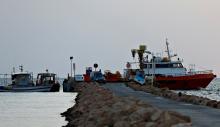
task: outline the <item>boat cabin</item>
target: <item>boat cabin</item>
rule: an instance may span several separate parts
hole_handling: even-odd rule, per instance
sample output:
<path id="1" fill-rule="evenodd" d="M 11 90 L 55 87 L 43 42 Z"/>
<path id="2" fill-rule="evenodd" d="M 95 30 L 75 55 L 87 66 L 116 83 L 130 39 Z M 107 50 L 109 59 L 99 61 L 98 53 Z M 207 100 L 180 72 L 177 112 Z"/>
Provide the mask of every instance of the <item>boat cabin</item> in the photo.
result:
<path id="1" fill-rule="evenodd" d="M 154 55 L 154 53 L 150 51 L 148 51 L 146 46 L 144 45 L 140 45 L 139 49 L 133 49 L 131 50 L 133 59 L 135 59 L 136 53 L 138 56 L 138 58 L 139 62 L 128 62 L 127 67 L 126 71 L 125 69 L 125 74 L 127 74 L 127 72 L 134 72 L 135 70 L 136 69 L 131 69 L 131 64 L 139 64 L 139 69 L 144 71 L 144 73 L 146 76 L 155 75 L 176 76 L 182 76 L 187 74 L 187 70 L 182 64 L 182 62 L 178 57 L 177 60 L 172 60 L 172 58 L 177 56 L 177 54 L 171 54 L 170 52 L 168 40 L 166 38 L 166 49 L 167 55 L 166 57 L 162 57 L 158 55 Z"/>
<path id="2" fill-rule="evenodd" d="M 13 74 L 12 72 L 11 77 L 12 85 L 15 86 L 32 86 L 34 85 L 33 80 L 33 73 L 25 72 L 23 70 L 23 66 L 21 66 L 23 65 L 19 66 L 20 72 L 16 73 L 15 74 L 15 70 L 13 67 Z"/>
<path id="3" fill-rule="evenodd" d="M 21 86 L 27 86 L 34 85 L 33 82 L 33 77 L 31 73 L 23 72 L 19 72 L 21 73 L 15 73 L 11 75 L 12 83 L 12 85 Z"/>
<path id="4" fill-rule="evenodd" d="M 152 59 L 149 63 L 148 61 L 143 64 L 144 65 L 143 69 L 146 75 L 153 75 L 151 74 L 160 75 L 173 75 L 171 76 L 180 75 L 186 75 L 187 71 L 182 64 L 183 63 L 179 60 L 175 61 L 165 61 L 161 58 L 160 57 L 156 57 L 153 62 L 153 60 Z"/>
<path id="5" fill-rule="evenodd" d="M 56 74 L 52 73 L 39 73 L 37 76 L 37 80 L 36 85 L 45 85 L 54 84 L 56 81 Z"/>

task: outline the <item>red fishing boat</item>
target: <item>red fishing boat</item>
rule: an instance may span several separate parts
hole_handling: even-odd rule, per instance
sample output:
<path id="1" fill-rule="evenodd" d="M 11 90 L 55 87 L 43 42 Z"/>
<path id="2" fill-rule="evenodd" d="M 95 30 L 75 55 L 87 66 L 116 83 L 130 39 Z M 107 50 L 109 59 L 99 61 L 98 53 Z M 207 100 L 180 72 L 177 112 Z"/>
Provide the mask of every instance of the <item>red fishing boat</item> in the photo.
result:
<path id="1" fill-rule="evenodd" d="M 146 80 L 149 80 L 153 82 L 153 83 L 156 82 L 154 85 L 161 88 L 167 88 L 175 90 L 188 90 L 195 89 L 206 88 L 210 83 L 216 76 L 211 70 L 205 71 L 195 71 L 195 69 L 190 67 L 189 72 L 182 64 L 182 60 L 178 59 L 176 60 L 172 60 L 172 58 L 178 56 L 176 55 L 177 54 L 173 55 L 170 54 L 169 45 L 168 41 L 166 39 L 166 47 L 167 57 L 164 57 L 156 56 L 151 52 L 146 50 L 146 46 L 142 46 L 141 45 L 139 49 L 133 49 L 132 52 L 133 57 L 135 58 L 135 54 L 137 53 L 139 58 L 139 62 L 138 63 L 140 67 L 139 69 L 131 69 L 131 65 L 128 65 L 131 64 L 137 64 L 134 62 L 129 62 L 126 69 L 125 70 L 125 75 L 128 79 L 132 79 L 132 77 L 136 77 L 133 75 L 138 71 L 143 72 L 143 74 Z"/>

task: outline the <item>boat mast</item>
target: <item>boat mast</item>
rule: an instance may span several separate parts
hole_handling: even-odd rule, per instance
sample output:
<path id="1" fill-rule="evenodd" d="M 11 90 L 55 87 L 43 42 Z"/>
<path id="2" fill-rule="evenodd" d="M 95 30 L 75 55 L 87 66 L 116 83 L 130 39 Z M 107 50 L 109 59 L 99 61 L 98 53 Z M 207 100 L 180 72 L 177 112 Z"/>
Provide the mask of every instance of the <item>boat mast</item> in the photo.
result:
<path id="1" fill-rule="evenodd" d="M 166 51 L 168 55 L 168 60 L 171 61 L 171 59 L 169 47 L 168 38 L 166 38 L 166 45 L 167 51 Z"/>

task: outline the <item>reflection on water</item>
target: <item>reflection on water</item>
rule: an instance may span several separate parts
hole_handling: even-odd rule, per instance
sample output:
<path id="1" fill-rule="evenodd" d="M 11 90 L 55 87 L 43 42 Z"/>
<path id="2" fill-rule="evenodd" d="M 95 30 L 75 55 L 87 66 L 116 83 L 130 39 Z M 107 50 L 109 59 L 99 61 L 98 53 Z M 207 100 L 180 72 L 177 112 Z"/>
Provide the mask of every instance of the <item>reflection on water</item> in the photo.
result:
<path id="1" fill-rule="evenodd" d="M 76 96 L 76 93 L 67 93 L 59 92 L 57 93 L 0 93 L 0 127 L 54 127 L 60 127 L 67 124 L 66 123 L 65 118 L 61 117 L 60 114 L 61 113 L 65 111 L 74 104 L 74 100 Z"/>

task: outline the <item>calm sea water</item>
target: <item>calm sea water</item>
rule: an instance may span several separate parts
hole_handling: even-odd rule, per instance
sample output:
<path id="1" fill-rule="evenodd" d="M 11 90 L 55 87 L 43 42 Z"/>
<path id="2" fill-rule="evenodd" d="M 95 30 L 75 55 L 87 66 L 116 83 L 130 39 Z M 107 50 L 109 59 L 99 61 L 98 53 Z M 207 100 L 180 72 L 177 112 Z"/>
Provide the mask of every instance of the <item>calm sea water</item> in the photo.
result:
<path id="1" fill-rule="evenodd" d="M 184 93 L 188 95 L 194 95 L 208 98 L 214 100 L 220 101 L 220 78 L 217 78 L 213 80 L 207 87 L 207 88 L 199 90 L 192 90 L 182 91 L 180 92 L 183 92 Z M 179 93 L 180 91 L 175 91 Z"/>
<path id="2" fill-rule="evenodd" d="M 73 106 L 75 97 L 76 97 L 76 93 L 65 93 L 61 92 L 53 93 L 39 93 L 35 92 L 37 93 L 0 93 L 0 127 L 60 127 L 67 124 L 67 123 L 64 118 L 59 114 L 65 111 L 70 107 Z"/>

